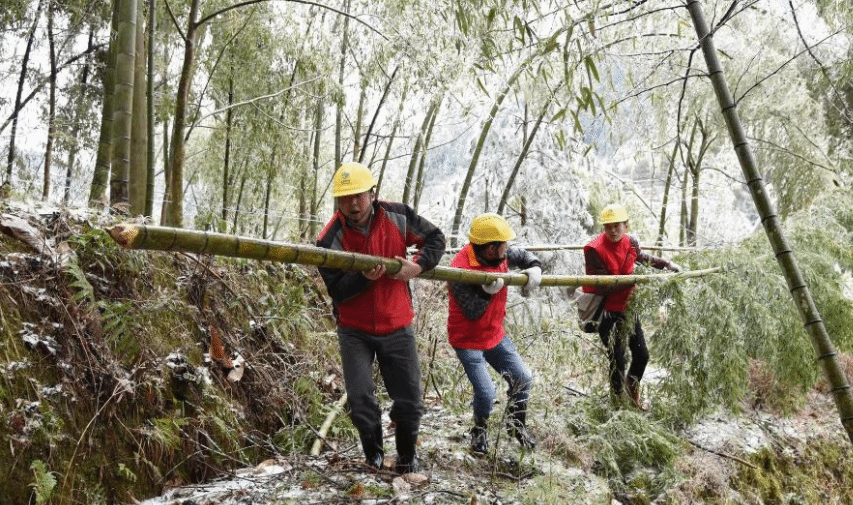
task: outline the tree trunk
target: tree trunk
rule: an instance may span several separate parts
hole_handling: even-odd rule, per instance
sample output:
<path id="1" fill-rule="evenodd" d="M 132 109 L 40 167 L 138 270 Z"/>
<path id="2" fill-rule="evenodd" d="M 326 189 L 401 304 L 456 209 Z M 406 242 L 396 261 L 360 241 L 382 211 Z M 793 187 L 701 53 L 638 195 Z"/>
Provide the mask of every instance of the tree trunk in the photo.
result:
<path id="1" fill-rule="evenodd" d="M 146 178 L 147 184 L 144 216 L 153 216 L 153 209 L 155 182 L 155 170 L 154 166 L 156 158 L 155 151 L 155 138 L 154 93 L 155 65 L 154 61 L 156 24 L 156 0 L 148 0 L 149 7 L 148 22 L 147 73 L 146 85 L 147 107 L 147 153 Z"/>
<path id="2" fill-rule="evenodd" d="M 55 5 L 53 0 L 49 0 L 47 19 L 47 32 L 49 47 L 49 52 L 50 68 L 48 134 L 45 150 L 44 163 L 44 176 L 42 196 L 43 201 L 47 201 L 49 197 L 50 187 L 50 175 L 52 163 L 53 147 L 56 131 L 56 88 L 57 76 L 56 53 L 54 35 L 54 21 Z"/>
<path id="3" fill-rule="evenodd" d="M 162 129 L 162 160 L 163 164 L 164 196 L 161 205 L 161 210 L 160 221 L 162 225 L 166 218 L 164 214 L 168 197 L 171 191 L 170 187 L 171 181 L 171 166 L 170 162 L 171 158 L 170 131 L 169 119 L 167 115 L 163 120 Z M 163 44 L 163 59 L 162 64 L 164 69 L 168 68 L 169 64 L 169 59 L 168 44 Z M 164 72 L 163 83 L 165 85 L 168 74 Z"/>
<path id="4" fill-rule="evenodd" d="M 147 74 L 146 70 L 147 58 L 145 54 L 145 31 L 144 22 L 145 18 L 144 1 L 137 1 L 136 52 L 134 64 L 133 113 L 132 117 L 131 140 L 132 149 L 130 158 L 131 164 L 128 185 L 130 209 L 131 215 L 144 215 L 147 196 L 148 183 L 147 179 L 148 171 L 148 162 L 147 157 L 149 140 L 147 136 L 148 131 L 147 110 Z"/>
<path id="5" fill-rule="evenodd" d="M 838 363 L 837 354 L 787 240 L 773 203 L 770 199 L 750 148 L 733 99 L 727 86 L 710 31 L 704 18 L 699 0 L 688 0 L 687 5 L 704 55 L 710 78 L 724 117 L 747 184 L 776 257 L 784 274 L 795 305 L 798 309 L 804 325 L 826 377 L 841 420 L 849 438 L 853 443 L 853 395 L 845 375 Z"/>
<path id="6" fill-rule="evenodd" d="M 507 202 L 516 177 L 528 153 L 540 126 L 550 107 L 551 101 L 550 98 L 543 108 L 523 146 L 522 150 L 518 157 L 510 175 L 508 178 L 496 211 L 497 213 L 502 215 Z"/>
<path id="7" fill-rule="evenodd" d="M 72 177 L 76 163 L 76 158 L 79 151 L 80 145 L 79 139 L 74 139 L 71 143 L 68 154 L 68 159 L 66 169 L 66 175 L 64 185 L 62 203 L 67 206 L 70 200 L 70 195 L 72 183 Z M 80 81 L 80 91 L 75 111 L 74 119 L 75 123 L 79 123 L 86 114 L 86 110 L 90 105 L 85 92 L 88 82 L 91 64 L 87 61 L 82 70 Z M 92 47 L 94 39 L 94 27 L 89 31 L 88 45 L 90 49 Z"/>
<path id="8" fill-rule="evenodd" d="M 175 99 L 175 111 L 172 129 L 170 153 L 168 193 L 164 195 L 162 218 L 164 224 L 181 227 L 182 223 L 183 207 L 183 168 L 185 160 L 185 144 L 184 133 L 194 59 L 195 47 L 195 41 L 198 29 L 197 19 L 200 0 L 191 0 L 184 42 L 184 57 Z"/>
<path id="9" fill-rule="evenodd" d="M 278 144 L 273 144 L 270 162 L 267 167 L 267 171 L 264 192 L 264 197 L 263 220 L 261 237 L 265 240 L 269 238 L 267 234 L 269 222 L 271 195 L 276 172 L 275 165 Z"/>
<path id="10" fill-rule="evenodd" d="M 416 177 L 416 169 L 420 158 L 423 154 L 425 137 L 427 130 L 438 105 L 437 101 L 434 98 L 424 118 L 415 143 L 404 183 L 404 187 L 402 199 L 402 203 L 406 204 L 410 204 Z"/>
<path id="11" fill-rule="evenodd" d="M 675 166 L 675 162 L 680 145 L 680 139 L 676 137 L 672 155 L 668 158 L 669 162 L 661 206 L 658 234 L 656 245 L 662 246 L 666 233 L 665 227 L 666 221 L 670 190 L 672 186 L 672 182 Z"/>
<path id="12" fill-rule="evenodd" d="M 367 147 L 378 116 L 390 90 L 397 73 L 398 68 L 396 67 L 389 78 L 379 102 L 377 105 L 375 112 L 366 132 L 364 138 L 363 147 L 360 156 L 358 157 L 358 161 L 363 163 L 364 153 Z"/>
<path id="13" fill-rule="evenodd" d="M 226 121 L 225 138 L 222 187 L 222 206 L 221 210 L 222 230 L 227 222 L 227 215 L 229 202 L 230 174 L 231 135 L 232 131 L 233 121 L 234 88 L 233 75 L 233 64 L 230 71 L 232 75 L 229 78 L 228 109 L 226 113 Z"/>
<path id="14" fill-rule="evenodd" d="M 314 120 L 314 137 L 312 157 L 312 172 L 310 176 L 310 191 L 306 191 L 310 196 L 309 204 L 304 219 L 306 233 L 302 235 L 303 240 L 315 237 L 317 232 L 317 217 L 319 206 L 317 191 L 320 166 L 322 122 L 323 118 L 324 106 L 322 87 L 321 87 Z"/>
<path id="15" fill-rule="evenodd" d="M 335 147 L 335 159 L 334 168 L 337 169 L 342 163 L 342 151 L 341 153 L 342 135 L 343 109 L 345 103 L 344 82 L 344 75 L 346 63 L 346 54 L 348 50 L 348 42 L 349 32 L 348 30 L 349 16 L 344 16 L 343 22 L 341 42 L 340 59 L 338 83 L 340 94 L 337 100 L 336 112 L 335 135 L 334 143 Z M 348 14 L 350 10 L 351 0 L 346 0 L 343 11 Z"/>
<path id="16" fill-rule="evenodd" d="M 110 176 L 110 166 L 113 145 L 112 134 L 112 127 L 115 96 L 115 75 L 117 47 L 115 43 L 115 39 L 118 29 L 118 7 L 114 6 L 112 14 L 110 43 L 106 55 L 106 60 L 102 78 L 104 91 L 101 115 L 101 120 L 99 140 L 95 166 L 88 202 L 90 207 L 106 204 L 106 194 L 107 182 Z"/>
<path id="17" fill-rule="evenodd" d="M 396 136 L 396 133 L 399 128 L 409 89 L 409 85 L 406 85 L 402 92 L 397 117 L 393 125 L 391 134 L 389 136 L 384 157 L 382 158 L 382 162 L 377 180 L 377 195 L 380 192 L 384 175 L 388 160 L 389 160 L 392 146 Z"/>
<path id="18" fill-rule="evenodd" d="M 137 15 L 136 0 L 118 0 L 115 5 L 119 12 L 119 22 L 117 36 L 114 41 L 117 47 L 116 66 L 115 109 L 114 108 L 112 131 L 113 147 L 111 165 L 110 190 L 110 206 L 120 212 L 126 212 L 129 203 L 128 180 L 130 171 L 131 139 L 135 69 L 136 19 Z"/>
<path id="19" fill-rule="evenodd" d="M 233 219 L 232 224 L 232 233 L 237 233 L 237 228 L 240 209 L 245 184 L 247 177 L 244 169 L 240 176 L 240 183 L 237 196 Z"/>
<path id="20" fill-rule="evenodd" d="M 11 180 L 14 163 L 16 155 L 15 148 L 16 137 L 18 118 L 22 105 L 22 99 L 23 91 L 26 81 L 27 69 L 38 23 L 43 5 L 43 0 L 39 0 L 32 24 L 27 36 L 27 43 L 21 63 L 21 67 L 16 94 L 14 112 L 10 136 L 6 175 L 4 183 L 11 184 Z"/>
<path id="21" fill-rule="evenodd" d="M 479 157 L 484 145 L 493 121 L 504 99 L 514 85 L 516 81 L 529 64 L 530 60 L 529 58 L 522 63 L 508 79 L 505 86 L 496 99 L 484 124 L 473 154 L 467 173 L 460 192 L 456 207 L 450 235 L 451 239 L 451 244 L 454 248 L 458 242 L 458 235 L 467 196 L 476 167 L 479 161 Z"/>
<path id="22" fill-rule="evenodd" d="M 420 154 L 413 201 L 412 206 L 417 213 L 419 207 L 419 203 L 423 190 L 425 179 L 425 163 L 428 150 L 431 142 L 431 138 L 434 127 L 443 98 L 443 92 L 434 101 L 434 106 L 431 111 L 431 118 L 425 134 Z"/>
<path id="23" fill-rule="evenodd" d="M 367 89 L 367 83 L 363 81 L 361 88 L 357 110 L 353 134 L 353 143 L 352 160 L 360 160 L 362 151 L 360 143 L 361 127 L 362 119 L 364 112 L 364 104 L 366 99 Z"/>

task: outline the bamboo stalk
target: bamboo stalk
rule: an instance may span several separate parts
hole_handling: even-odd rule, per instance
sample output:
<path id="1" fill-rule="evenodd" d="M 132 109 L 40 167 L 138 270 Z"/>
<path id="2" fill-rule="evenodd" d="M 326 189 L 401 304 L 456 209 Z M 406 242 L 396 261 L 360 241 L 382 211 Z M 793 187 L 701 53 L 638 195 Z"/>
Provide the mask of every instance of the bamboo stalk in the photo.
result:
<path id="1" fill-rule="evenodd" d="M 117 243 L 126 248 L 216 255 L 308 265 L 347 270 L 368 270 L 382 263 L 390 275 L 398 272 L 401 267 L 400 261 L 395 259 L 327 249 L 308 245 L 277 242 L 245 237 L 185 229 L 124 223 L 106 230 Z M 671 278 L 687 279 L 720 272 L 721 268 L 706 269 L 667 275 L 601 275 L 597 276 L 543 275 L 540 286 L 612 286 L 644 283 Z M 527 283 L 527 275 L 519 273 L 489 273 L 442 266 L 421 273 L 417 278 L 434 280 L 478 284 L 488 284 L 501 277 L 507 285 L 522 286 Z"/>
<path id="2" fill-rule="evenodd" d="M 781 269 L 784 274 L 791 294 L 825 375 L 831 386 L 831 390 L 842 424 L 849 438 L 853 443 L 853 393 L 845 375 L 839 364 L 836 351 L 785 235 L 774 205 L 769 196 L 751 150 L 733 99 L 728 88 L 713 40 L 713 35 L 710 31 L 698 0 L 687 0 L 687 8 L 692 18 L 695 30 L 704 55 L 709 76 L 728 128 L 729 134 L 756 207 L 769 240 Z"/>
<path id="3" fill-rule="evenodd" d="M 541 252 L 567 250 L 583 250 L 587 244 L 557 244 L 553 245 L 539 244 L 533 245 L 518 245 L 528 251 L 535 252 L 539 251 Z M 643 246 L 643 250 L 665 251 L 676 252 L 698 252 L 705 249 L 694 247 L 662 246 Z M 445 250 L 445 254 L 450 254 L 459 252 L 462 248 L 458 247 Z"/>

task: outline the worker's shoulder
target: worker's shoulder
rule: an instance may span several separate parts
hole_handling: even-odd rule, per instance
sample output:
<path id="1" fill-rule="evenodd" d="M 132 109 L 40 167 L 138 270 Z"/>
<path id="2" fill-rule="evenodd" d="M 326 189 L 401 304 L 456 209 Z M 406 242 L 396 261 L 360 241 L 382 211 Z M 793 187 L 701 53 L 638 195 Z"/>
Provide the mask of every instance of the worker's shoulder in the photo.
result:
<path id="1" fill-rule="evenodd" d="M 342 233 L 343 225 L 341 221 L 336 213 L 323 228 L 317 236 L 315 240 L 316 245 L 322 247 L 329 247 L 334 240 L 335 236 Z"/>
<path id="2" fill-rule="evenodd" d="M 377 203 L 378 206 L 383 209 L 387 212 L 399 214 L 414 214 L 414 210 L 406 204 L 400 202 L 386 201 L 379 200 Z"/>

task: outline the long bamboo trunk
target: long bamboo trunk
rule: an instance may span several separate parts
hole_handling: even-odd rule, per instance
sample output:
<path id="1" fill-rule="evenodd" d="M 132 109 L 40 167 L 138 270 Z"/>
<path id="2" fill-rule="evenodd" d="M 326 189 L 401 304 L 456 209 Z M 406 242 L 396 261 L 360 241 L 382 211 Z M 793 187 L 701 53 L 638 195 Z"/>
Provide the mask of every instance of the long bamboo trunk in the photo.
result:
<path id="1" fill-rule="evenodd" d="M 118 31 L 114 42 L 117 48 L 116 63 L 115 99 L 113 112 L 112 131 L 113 145 L 110 178 L 110 205 L 119 208 L 129 205 L 129 179 L 132 147 L 131 143 L 132 129 L 134 83 L 135 77 L 137 6 L 136 0 L 120 0 L 115 3 L 119 13 Z M 124 211 L 130 210 L 124 207 Z"/>
<path id="2" fill-rule="evenodd" d="M 464 209 L 471 183 L 486 139 L 490 131 L 492 124 L 500 109 L 502 103 L 513 87 L 518 79 L 533 59 L 532 55 L 519 65 L 519 66 L 508 79 L 504 87 L 499 93 L 494 102 L 488 116 L 485 120 L 472 156 L 466 176 L 460 191 L 455 210 L 451 231 L 451 245 L 456 246 L 459 241 L 458 237 Z"/>
<path id="3" fill-rule="evenodd" d="M 56 46 L 54 38 L 54 23 L 55 3 L 51 1 L 48 6 L 47 25 L 50 67 L 49 86 L 49 92 L 48 135 L 46 143 L 44 159 L 44 175 L 42 195 L 42 200 L 48 201 L 50 190 L 50 176 L 53 154 L 53 146 L 56 135 L 56 93 L 57 81 Z"/>
<path id="4" fill-rule="evenodd" d="M 400 261 L 395 259 L 333 250 L 307 245 L 269 241 L 246 237 L 168 227 L 150 226 L 124 223 L 107 230 L 115 241 L 125 248 L 216 255 L 299 264 L 348 270 L 367 270 L 383 263 L 388 274 L 397 273 L 401 267 Z M 607 275 L 595 276 L 543 275 L 540 286 L 609 286 L 626 285 L 664 280 L 676 276 L 682 280 L 719 272 L 719 267 L 668 275 Z M 518 273 L 497 274 L 440 266 L 422 273 L 418 277 L 424 279 L 479 284 L 489 283 L 499 278 L 504 279 L 506 285 L 523 286 L 527 281 L 527 275 Z"/>
<path id="5" fill-rule="evenodd" d="M 839 366 L 836 352 L 782 229 L 773 204 L 769 197 L 753 156 L 739 118 L 734 101 L 727 86 L 711 35 L 698 0 L 688 0 L 687 5 L 705 57 L 706 65 L 743 172 L 767 235 L 788 284 L 789 290 L 797 307 L 818 359 L 831 386 L 831 391 L 843 425 L 849 438 L 853 443 L 853 396 L 848 381 Z"/>
<path id="6" fill-rule="evenodd" d="M 5 182 L 11 184 L 12 175 L 16 153 L 15 142 L 16 144 L 18 118 L 21 112 L 22 106 L 22 99 L 23 89 L 26 82 L 27 70 L 29 64 L 32 48 L 35 41 L 35 35 L 44 1 L 39 1 L 35 15 L 27 36 L 27 43 L 21 63 L 21 71 L 18 82 L 13 115 L 14 117 L 10 134 Z"/>

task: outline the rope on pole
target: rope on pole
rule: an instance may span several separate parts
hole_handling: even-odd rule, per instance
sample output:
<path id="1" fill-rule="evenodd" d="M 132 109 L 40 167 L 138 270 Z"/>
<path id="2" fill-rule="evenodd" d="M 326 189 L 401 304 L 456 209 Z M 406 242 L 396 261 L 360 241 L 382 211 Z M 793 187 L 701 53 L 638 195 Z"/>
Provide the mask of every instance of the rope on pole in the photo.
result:
<path id="1" fill-rule="evenodd" d="M 326 249 L 304 244 L 295 244 L 195 230 L 125 223 L 114 226 L 106 231 L 120 245 L 129 249 L 134 249 L 216 255 L 249 259 L 301 264 L 325 268 L 364 271 L 383 263 L 388 274 L 398 273 L 402 265 L 399 260 L 384 257 Z M 540 286 L 613 286 L 643 283 L 673 278 L 686 279 L 723 271 L 720 267 L 670 274 L 640 275 L 543 275 Z M 488 284 L 501 277 L 507 285 L 524 286 L 527 282 L 527 275 L 519 273 L 489 273 L 442 266 L 421 273 L 416 277 L 423 279 L 476 284 Z"/>

